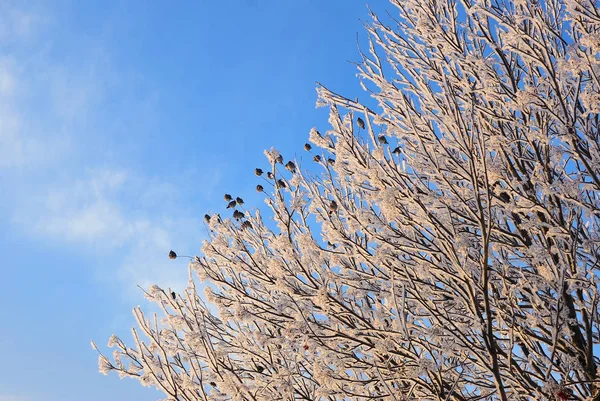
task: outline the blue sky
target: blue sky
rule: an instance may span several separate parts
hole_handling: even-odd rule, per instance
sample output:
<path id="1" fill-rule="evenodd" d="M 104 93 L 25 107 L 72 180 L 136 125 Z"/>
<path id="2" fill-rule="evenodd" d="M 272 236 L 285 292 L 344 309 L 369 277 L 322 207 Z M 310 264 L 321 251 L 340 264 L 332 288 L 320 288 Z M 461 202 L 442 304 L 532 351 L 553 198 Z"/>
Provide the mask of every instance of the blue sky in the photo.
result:
<path id="1" fill-rule="evenodd" d="M 359 60 L 355 35 L 366 36 L 359 20 L 369 16 L 363 1 L 287 1 L 265 0 L 149 2 L 145 1 L 0 1 L 0 242 L 2 283 L 0 317 L 0 401 L 57 401 L 154 400 L 162 396 L 156 390 L 143 388 L 136 382 L 98 374 L 95 353 L 88 344 L 92 337 L 103 348 L 112 332 L 128 340 L 132 307 L 146 303 L 135 286 L 156 283 L 181 290 L 187 276 L 185 260 L 169 261 L 166 256 L 171 248 L 183 254 L 196 254 L 205 234 L 201 219 L 206 211 L 223 211 L 222 193 L 229 192 L 244 197 L 249 206 L 263 203 L 255 193 L 254 167 L 266 165 L 262 150 L 275 146 L 288 158 L 301 153 L 311 126 L 326 127 L 327 109 L 315 109 L 315 80 L 350 97 L 364 96 L 355 77 L 356 69 L 346 60 Z M 380 0 L 379 9 L 391 9 Z"/>

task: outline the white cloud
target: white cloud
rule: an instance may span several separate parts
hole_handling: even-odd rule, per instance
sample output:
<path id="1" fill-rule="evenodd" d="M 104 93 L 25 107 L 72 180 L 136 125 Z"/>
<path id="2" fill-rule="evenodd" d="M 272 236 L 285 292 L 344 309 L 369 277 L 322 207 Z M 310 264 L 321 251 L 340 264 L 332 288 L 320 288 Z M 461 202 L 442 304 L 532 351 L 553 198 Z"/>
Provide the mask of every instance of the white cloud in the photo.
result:
<path id="1" fill-rule="evenodd" d="M 179 189 L 166 179 L 127 168 L 127 160 L 111 160 L 106 162 L 96 153 L 89 141 L 90 136 L 110 135 L 114 122 L 98 127 L 96 122 L 104 120 L 97 112 L 112 101 L 128 99 L 124 104 L 133 106 L 122 116 L 114 116 L 114 121 L 138 121 L 130 116 L 143 114 L 149 122 L 158 117 L 157 103 L 139 102 L 138 94 L 111 59 L 100 43 L 92 43 L 78 54 L 77 63 L 70 65 L 52 57 L 50 39 L 36 44 L 35 39 L 51 19 L 34 12 L 25 12 L 13 4 L 0 1 L 0 43 L 11 42 L 19 44 L 22 52 L 14 51 L 0 57 L 0 190 L 10 195 L 0 198 L 0 220 L 10 221 L 13 229 L 51 245 L 65 248 L 102 267 L 98 269 L 98 277 L 129 289 L 154 283 L 179 289 L 187 283 L 187 273 L 180 260 L 170 261 L 166 256 L 171 247 L 179 253 L 195 254 L 201 240 L 201 224 L 184 211 Z M 123 124 L 115 128 L 125 132 L 139 128 Z M 207 183 L 206 192 L 217 182 Z"/>
<path id="2" fill-rule="evenodd" d="M 44 63 L 28 63 L 20 56 L 13 54 L 0 55 L 0 168 L 37 168 L 51 162 L 58 160 L 63 157 L 68 148 L 65 136 L 59 134 L 60 128 L 51 126 L 57 121 L 47 117 L 42 111 L 41 103 L 50 97 L 52 89 L 51 85 L 54 80 L 59 79 L 58 75 L 51 77 L 44 70 Z"/>
<path id="3" fill-rule="evenodd" d="M 41 28 L 48 22 L 48 18 L 33 10 L 25 10 L 19 7 L 19 3 L 10 1 L 0 1 L 0 42 L 13 42 L 17 40 L 26 40 L 34 38 Z"/>
<path id="4" fill-rule="evenodd" d="M 181 253 L 195 250 L 194 244 L 198 244 L 202 233 L 195 227 L 202 227 L 195 219 L 185 216 L 169 216 L 169 208 L 175 214 L 176 203 L 169 199 L 172 195 L 173 188 L 170 184 L 155 185 L 153 181 L 121 170 L 97 169 L 88 171 L 84 178 L 59 186 L 54 186 L 34 197 L 14 217 L 15 224 L 26 229 L 31 235 L 79 249 L 85 254 L 118 255 L 119 266 L 117 270 L 107 267 L 100 275 L 101 279 L 117 279 L 132 289 L 138 284 L 144 286 L 155 283 L 165 286 L 182 289 L 187 281 L 187 274 L 180 261 L 169 261 L 167 255 L 170 249 L 175 248 Z"/>
<path id="5" fill-rule="evenodd" d="M 36 216 L 35 221 L 23 222 L 39 234 L 82 244 L 99 244 L 103 247 L 112 247 L 122 245 L 133 233 L 133 223 L 126 221 L 115 199 L 126 181 L 128 175 L 122 171 L 115 171 L 105 170 L 92 172 L 84 179 L 80 179 L 66 185 L 53 187 L 39 200 L 33 205 L 29 205 L 29 209 L 40 210 L 42 216 Z"/>

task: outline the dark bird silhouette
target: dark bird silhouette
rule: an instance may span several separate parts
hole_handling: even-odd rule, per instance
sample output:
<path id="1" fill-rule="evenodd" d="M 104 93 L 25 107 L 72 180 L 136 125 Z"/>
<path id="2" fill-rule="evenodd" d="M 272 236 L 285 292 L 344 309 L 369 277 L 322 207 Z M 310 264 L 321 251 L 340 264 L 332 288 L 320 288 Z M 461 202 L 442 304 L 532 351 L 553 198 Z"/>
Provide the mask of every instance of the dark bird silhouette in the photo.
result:
<path id="1" fill-rule="evenodd" d="M 330 212 L 336 212 L 338 210 L 338 206 L 335 200 L 332 200 L 329 205 L 329 208 Z"/>
<path id="2" fill-rule="evenodd" d="M 236 205 L 237 204 L 235 200 L 231 200 L 228 204 L 227 209 L 232 208 L 234 208 Z"/>
<path id="3" fill-rule="evenodd" d="M 306 151 L 310 151 L 312 148 L 312 147 L 309 143 L 305 143 L 304 148 Z"/>
<path id="4" fill-rule="evenodd" d="M 267 172 L 267 178 L 270 179 L 274 179 L 274 176 L 272 172 Z"/>
<path id="5" fill-rule="evenodd" d="M 224 196 L 224 200 L 228 202 L 232 200 L 233 199 L 231 195 L 229 194 L 225 194 Z"/>
<path id="6" fill-rule="evenodd" d="M 334 166 L 335 164 L 335 159 L 331 158 L 327 158 L 329 159 L 327 161 L 330 166 Z"/>
<path id="7" fill-rule="evenodd" d="M 285 166 L 285 168 L 289 171 L 295 174 L 296 168 L 295 164 L 291 161 L 289 161 Z"/>
<path id="8" fill-rule="evenodd" d="M 206 214 L 204 216 L 204 221 L 205 219 L 206 223 L 210 223 L 210 219 L 211 219 L 210 215 Z"/>
<path id="9" fill-rule="evenodd" d="M 507 203 L 509 202 L 511 198 L 507 192 L 503 191 L 504 192 L 500 192 L 500 194 L 498 196 L 502 202 Z"/>
<path id="10" fill-rule="evenodd" d="M 283 158 L 281 154 L 274 160 L 278 163 L 281 164 L 283 164 Z"/>
<path id="11" fill-rule="evenodd" d="M 259 365 L 257 367 L 257 371 L 258 373 L 262 373 L 264 371 L 264 367 L 263 367 Z"/>
<path id="12" fill-rule="evenodd" d="M 171 250 L 168 255 L 169 259 L 175 259 L 179 257 L 188 258 L 191 260 L 194 258 L 192 256 L 184 255 L 178 255 L 172 250 Z"/>
<path id="13" fill-rule="evenodd" d="M 233 216 L 236 220 L 240 220 L 240 219 L 245 217 L 244 213 L 237 210 L 235 210 L 233 214 Z"/>
<path id="14" fill-rule="evenodd" d="M 176 300 L 176 293 L 175 292 L 171 292 L 172 299 L 175 300 Z"/>
<path id="15" fill-rule="evenodd" d="M 397 154 L 398 156 L 401 152 L 401 148 L 399 146 L 395 148 L 394 149 L 392 152 L 393 154 Z"/>
<path id="16" fill-rule="evenodd" d="M 287 186 L 285 182 L 281 179 L 280 178 L 277 182 L 277 188 L 286 188 Z"/>
<path id="17" fill-rule="evenodd" d="M 357 119 L 357 124 L 361 129 L 365 129 L 365 123 L 359 116 Z"/>
<path id="18" fill-rule="evenodd" d="M 252 225 L 249 220 L 248 222 L 247 220 L 243 222 L 241 226 L 242 229 L 252 229 Z"/>
<path id="19" fill-rule="evenodd" d="M 317 163 L 321 161 L 321 156 L 317 155 L 315 155 L 313 159 L 314 162 L 318 162 Z"/>
<path id="20" fill-rule="evenodd" d="M 256 184 L 256 191 L 258 192 L 262 192 L 264 189 L 262 185 L 258 184 L 257 186 Z"/>
<path id="21" fill-rule="evenodd" d="M 388 144 L 387 138 L 383 135 L 380 135 L 378 138 L 379 145 L 380 144 Z"/>
<path id="22" fill-rule="evenodd" d="M 244 204 L 244 202 L 242 198 L 240 197 L 236 197 L 236 201 L 238 205 L 240 205 Z"/>
<path id="23" fill-rule="evenodd" d="M 263 174 L 263 170 L 259 168 L 255 168 L 255 175 L 257 176 L 261 176 Z"/>

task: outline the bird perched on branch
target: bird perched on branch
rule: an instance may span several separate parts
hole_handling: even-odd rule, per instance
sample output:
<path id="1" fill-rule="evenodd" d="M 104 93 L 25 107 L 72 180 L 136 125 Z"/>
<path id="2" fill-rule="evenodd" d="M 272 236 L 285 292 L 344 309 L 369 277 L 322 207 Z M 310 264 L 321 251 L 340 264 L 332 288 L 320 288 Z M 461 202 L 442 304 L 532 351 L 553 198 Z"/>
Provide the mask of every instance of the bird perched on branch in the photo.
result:
<path id="1" fill-rule="evenodd" d="M 363 120 L 359 117 L 357 119 L 357 124 L 359 128 L 364 129 L 365 129 L 365 124 Z"/>
<path id="2" fill-rule="evenodd" d="M 260 184 L 256 185 L 256 191 L 258 192 L 262 192 L 264 189 L 265 188 L 261 185 Z"/>
<path id="3" fill-rule="evenodd" d="M 227 207 L 226 207 L 227 209 L 232 208 L 234 208 L 236 205 L 237 204 L 235 200 L 233 200 L 229 202 Z"/>
<path id="4" fill-rule="evenodd" d="M 304 148 L 306 151 L 310 151 L 312 148 L 312 147 L 309 143 L 305 143 Z"/>
<path id="5" fill-rule="evenodd" d="M 236 201 L 238 205 L 242 205 L 244 204 L 244 200 L 240 197 L 236 197 Z"/>
<path id="6" fill-rule="evenodd" d="M 240 220 L 240 219 L 245 217 L 244 213 L 237 210 L 235 210 L 233 214 L 233 216 L 236 220 Z"/>
<path id="7" fill-rule="evenodd" d="M 313 161 L 319 163 L 321 160 L 321 156 L 317 155 L 316 154 L 313 158 Z"/>
<path id="8" fill-rule="evenodd" d="M 204 219 L 206 223 L 210 223 L 210 217 L 211 219 L 210 215 L 206 214 L 204 215 Z"/>
<path id="9" fill-rule="evenodd" d="M 388 144 L 387 138 L 383 135 L 380 135 L 378 138 L 379 145 L 380 144 Z"/>
<path id="10" fill-rule="evenodd" d="M 277 163 L 282 164 L 283 164 L 283 158 L 281 154 L 280 155 L 279 154 L 275 160 Z"/>
<path id="11" fill-rule="evenodd" d="M 272 172 L 267 172 L 267 178 L 270 179 L 274 179 L 274 176 Z"/>
<path id="12" fill-rule="evenodd" d="M 232 200 L 233 199 L 231 195 L 229 194 L 225 194 L 224 196 L 224 200 L 228 202 Z"/>
<path id="13" fill-rule="evenodd" d="M 291 161 L 289 161 L 285 166 L 285 168 L 289 171 L 295 174 L 296 168 L 295 164 Z"/>
<path id="14" fill-rule="evenodd" d="M 286 188 L 287 186 L 285 182 L 281 179 L 279 179 L 276 184 L 277 188 Z"/>
<path id="15" fill-rule="evenodd" d="M 259 168 L 255 168 L 255 175 L 257 176 L 261 176 L 263 174 L 263 170 Z"/>
<path id="16" fill-rule="evenodd" d="M 172 250 L 171 250 L 168 255 L 169 259 L 173 260 L 179 257 L 187 258 L 192 259 L 194 259 L 190 256 L 186 255 L 178 255 Z"/>
<path id="17" fill-rule="evenodd" d="M 338 206 L 335 200 L 332 200 L 329 205 L 329 208 L 330 214 L 337 211 L 338 210 Z"/>

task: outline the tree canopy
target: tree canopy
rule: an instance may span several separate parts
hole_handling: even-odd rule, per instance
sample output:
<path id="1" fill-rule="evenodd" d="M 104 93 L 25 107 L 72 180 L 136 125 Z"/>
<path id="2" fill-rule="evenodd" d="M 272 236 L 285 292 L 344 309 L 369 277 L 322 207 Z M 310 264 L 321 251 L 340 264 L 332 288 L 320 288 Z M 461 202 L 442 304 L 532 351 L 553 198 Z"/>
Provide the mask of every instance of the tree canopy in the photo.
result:
<path id="1" fill-rule="evenodd" d="M 367 28 L 369 43 L 357 64 L 361 84 L 378 105 L 371 108 L 318 85 L 318 105 L 330 107 L 329 129 L 312 129 L 305 150 L 310 153 L 310 169 L 298 160 L 288 161 L 275 148 L 265 152 L 268 162 L 256 170 L 267 207 L 259 210 L 228 196 L 233 216 L 206 215 L 209 234 L 200 255 L 191 259 L 189 288 L 177 295 L 153 285 L 146 297 L 161 307 L 163 317 L 147 318 L 139 307 L 134 310 L 139 327 L 133 330 L 133 348 L 113 336 L 108 345 L 115 348 L 112 360 L 100 353 L 101 372 L 113 371 L 164 391 L 168 400 L 463 400 L 600 400 L 598 288 L 600 229 L 600 3 L 592 0 L 394 0 L 396 14 L 380 18 L 373 13 Z M 195 274 L 206 286 L 205 297 L 196 290 Z"/>

